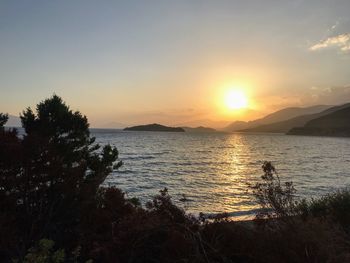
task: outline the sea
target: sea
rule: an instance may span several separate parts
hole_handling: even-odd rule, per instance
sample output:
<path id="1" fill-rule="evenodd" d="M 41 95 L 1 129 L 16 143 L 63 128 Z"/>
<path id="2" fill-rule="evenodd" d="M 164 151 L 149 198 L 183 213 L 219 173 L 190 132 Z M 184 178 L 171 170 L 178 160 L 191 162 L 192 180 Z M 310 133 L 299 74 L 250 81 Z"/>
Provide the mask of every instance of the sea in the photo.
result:
<path id="1" fill-rule="evenodd" d="M 259 207 L 252 192 L 251 186 L 261 181 L 262 171 L 261 167 L 264 161 L 271 161 L 275 167 L 282 182 L 288 182 L 292 181 L 297 191 L 296 198 L 315 198 L 350 186 L 350 138 L 295 136 L 280 134 L 212 133 L 166 132 L 129 131 L 106 129 L 92 129 L 92 135 L 96 137 L 96 142 L 102 145 L 108 144 L 117 147 L 123 165 L 108 176 L 104 184 L 117 187 L 123 190 L 129 198 L 136 197 L 144 204 L 149 201 L 163 189 L 167 188 L 175 204 L 183 208 L 189 213 L 196 215 L 203 213 L 208 216 L 225 213 L 234 218 L 250 218 L 257 212 Z"/>

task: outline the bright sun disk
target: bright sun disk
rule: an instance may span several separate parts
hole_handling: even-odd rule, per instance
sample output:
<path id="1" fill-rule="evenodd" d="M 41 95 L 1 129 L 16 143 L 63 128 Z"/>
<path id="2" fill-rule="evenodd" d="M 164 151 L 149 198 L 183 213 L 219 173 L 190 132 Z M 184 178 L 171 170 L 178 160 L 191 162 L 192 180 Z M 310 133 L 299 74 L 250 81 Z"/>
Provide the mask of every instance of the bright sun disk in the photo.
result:
<path id="1" fill-rule="evenodd" d="M 226 106 L 230 109 L 242 109 L 247 107 L 248 105 L 248 101 L 246 96 L 243 91 L 237 90 L 229 90 L 225 96 L 225 100 Z"/>

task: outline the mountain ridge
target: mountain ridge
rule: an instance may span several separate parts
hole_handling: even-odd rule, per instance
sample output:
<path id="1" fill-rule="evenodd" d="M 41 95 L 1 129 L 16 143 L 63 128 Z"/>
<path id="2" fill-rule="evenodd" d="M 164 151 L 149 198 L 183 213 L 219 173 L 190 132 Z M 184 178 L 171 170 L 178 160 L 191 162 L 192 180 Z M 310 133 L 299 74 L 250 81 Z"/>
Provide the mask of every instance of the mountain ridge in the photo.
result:
<path id="1" fill-rule="evenodd" d="M 289 135 L 302 135 L 325 136 L 337 136 L 350 137 L 350 103 L 348 104 L 344 104 L 348 106 L 323 116 L 313 119 L 309 121 L 302 127 L 295 127 L 286 133 Z"/>
<path id="2" fill-rule="evenodd" d="M 223 130 L 231 132 L 236 131 L 241 131 L 247 129 L 253 128 L 261 125 L 265 125 L 270 124 L 276 122 L 287 120 L 301 115 L 317 113 L 332 107 L 331 105 L 314 105 L 316 106 L 304 107 L 290 107 L 282 109 L 267 115 L 265 117 L 261 118 L 251 121 L 246 122 L 244 121 L 237 121 L 232 123 L 224 128 Z"/>
<path id="3" fill-rule="evenodd" d="M 241 132 L 256 132 L 279 133 L 286 133 L 293 128 L 297 127 L 301 127 L 303 126 L 309 121 L 316 118 L 321 117 L 346 107 L 350 105 L 350 103 L 346 103 L 348 104 L 339 105 L 331 107 L 322 111 L 318 113 L 302 115 L 289 119 L 282 121 L 264 125 L 257 126 L 252 128 L 239 130 Z"/>

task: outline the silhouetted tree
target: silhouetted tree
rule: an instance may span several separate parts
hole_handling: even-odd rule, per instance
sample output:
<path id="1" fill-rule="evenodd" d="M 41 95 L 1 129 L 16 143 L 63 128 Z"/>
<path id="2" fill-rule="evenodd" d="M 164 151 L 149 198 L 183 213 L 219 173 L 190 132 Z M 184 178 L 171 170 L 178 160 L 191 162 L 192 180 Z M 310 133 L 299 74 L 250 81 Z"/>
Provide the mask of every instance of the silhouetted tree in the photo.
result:
<path id="1" fill-rule="evenodd" d="M 18 254 L 23 254 L 27 248 L 31 245 L 33 240 L 38 240 L 45 237 L 55 240 L 58 245 L 74 246 L 78 236 L 79 225 L 83 217 L 81 211 L 95 201 L 95 197 L 100 185 L 111 171 L 119 167 L 121 163 L 114 164 L 118 156 L 117 149 L 107 145 L 101 149 L 90 136 L 89 125 L 86 117 L 77 112 L 72 112 L 59 96 L 54 96 L 38 104 L 35 113 L 29 108 L 23 112 L 21 119 L 25 134 L 22 139 L 18 138 L 16 130 L 4 131 L 0 138 L 0 177 L 1 183 L 0 196 L 6 196 L 6 202 L 2 204 L 0 218 L 6 217 L 7 212 L 14 216 L 11 224 L 15 227 L 14 232 L 19 233 L 20 237 L 17 243 Z M 5 119 L 6 115 L 1 115 L 1 119 Z"/>
<path id="2" fill-rule="evenodd" d="M 0 113 L 0 128 L 4 128 L 3 127 L 6 123 L 8 120 L 8 115 L 6 114 Z"/>
<path id="3" fill-rule="evenodd" d="M 4 129 L 3 125 L 5 125 L 9 117 L 5 114 L 0 114 L 0 234 L 0 258 L 2 259 L 6 258 L 8 252 L 18 247 L 20 231 L 17 223 L 19 218 L 18 216 L 20 199 L 19 198 L 19 190 L 18 177 L 16 176 L 22 174 L 22 168 L 21 161 L 23 152 L 21 142 L 17 135 L 17 131 L 14 129 Z"/>

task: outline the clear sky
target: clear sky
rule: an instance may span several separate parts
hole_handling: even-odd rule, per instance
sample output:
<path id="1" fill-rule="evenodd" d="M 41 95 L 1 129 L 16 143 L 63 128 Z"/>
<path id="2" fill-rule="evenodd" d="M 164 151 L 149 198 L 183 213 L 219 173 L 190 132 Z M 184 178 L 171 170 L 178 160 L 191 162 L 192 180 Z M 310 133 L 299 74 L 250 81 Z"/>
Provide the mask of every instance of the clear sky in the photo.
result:
<path id="1" fill-rule="evenodd" d="M 16 115 L 22 110 L 55 93 L 63 97 L 71 107 L 87 115 L 93 126 L 107 126 L 116 123 L 130 124 L 156 122 L 173 125 L 184 124 L 200 124 L 218 126 L 237 119 L 251 119 L 287 106 L 306 106 L 316 104 L 337 104 L 350 101 L 350 0 L 288 0 L 224 1 L 218 0 L 106 1 L 71 0 L 67 1 L 0 1 L 0 111 Z M 225 93 L 231 88 L 243 91 L 248 98 L 248 110 L 236 110 L 225 107 Z"/>

